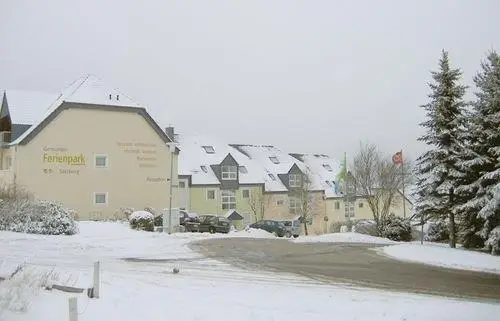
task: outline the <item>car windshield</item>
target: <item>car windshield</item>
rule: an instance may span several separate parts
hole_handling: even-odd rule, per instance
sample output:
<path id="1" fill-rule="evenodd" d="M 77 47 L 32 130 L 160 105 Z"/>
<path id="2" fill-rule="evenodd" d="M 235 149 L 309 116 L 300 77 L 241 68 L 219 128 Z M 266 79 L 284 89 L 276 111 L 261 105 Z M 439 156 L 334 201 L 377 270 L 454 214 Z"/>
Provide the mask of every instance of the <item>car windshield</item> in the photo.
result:
<path id="1" fill-rule="evenodd" d="M 211 216 L 207 215 L 205 216 L 200 216 L 200 221 L 201 223 L 205 223 L 208 222 L 214 218 L 214 216 Z"/>

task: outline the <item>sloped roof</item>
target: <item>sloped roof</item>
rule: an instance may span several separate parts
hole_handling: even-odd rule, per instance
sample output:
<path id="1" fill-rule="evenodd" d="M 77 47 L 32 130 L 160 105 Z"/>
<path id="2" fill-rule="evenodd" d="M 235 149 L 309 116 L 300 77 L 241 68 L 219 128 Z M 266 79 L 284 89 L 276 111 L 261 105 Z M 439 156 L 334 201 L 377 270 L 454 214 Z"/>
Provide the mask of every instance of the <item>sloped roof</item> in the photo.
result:
<path id="1" fill-rule="evenodd" d="M 16 124 L 31 125 L 35 123 L 41 114 L 43 114 L 50 104 L 56 100 L 59 94 L 37 91 L 31 91 L 12 89 L 4 90 L 4 97 L 7 105 L 1 107 L 8 108 L 8 110 L 12 124 Z M 4 111 L 2 109 L 2 115 L 4 115 Z"/>
<path id="2" fill-rule="evenodd" d="M 248 173 L 239 172 L 239 184 L 263 184 L 264 182 L 262 169 L 260 168 L 245 155 L 236 149 L 224 142 L 216 138 L 198 135 L 177 135 L 177 141 L 182 152 L 179 155 L 178 175 L 182 175 L 191 176 L 191 183 L 194 185 L 208 185 L 221 184 L 210 166 L 219 164 L 230 154 L 240 166 L 245 166 Z M 214 153 L 207 153 L 203 146 L 212 146 Z M 207 172 L 202 171 L 202 166 L 204 166 Z"/>
<path id="3" fill-rule="evenodd" d="M 263 168 L 265 183 L 265 190 L 275 192 L 284 192 L 288 191 L 287 187 L 283 184 L 278 175 L 288 173 L 295 163 L 303 173 L 309 173 L 312 181 L 312 190 L 323 190 L 320 178 L 316 173 L 304 163 L 287 153 L 282 151 L 275 146 L 265 145 L 252 145 L 236 144 L 231 146 L 233 146 L 245 154 L 252 160 L 258 163 Z M 275 157 L 277 159 L 277 163 L 271 159 Z M 274 178 L 269 175 L 270 173 Z"/>
<path id="4" fill-rule="evenodd" d="M 52 96 L 56 98 L 50 102 L 49 99 L 36 101 L 38 111 L 38 115 L 31 119 L 32 126 L 10 143 L 13 145 L 18 144 L 40 127 L 51 117 L 64 102 L 104 106 L 112 106 L 124 108 L 130 107 L 137 108 L 146 119 L 162 137 L 166 141 L 171 141 L 169 137 L 164 133 L 158 125 L 141 106 L 119 91 L 109 86 L 101 79 L 94 75 L 88 74 L 77 79 L 64 89 L 59 95 Z M 17 117 L 28 119 L 32 115 L 26 111 L 30 110 L 20 105 L 18 109 L 23 111 L 18 114 L 26 116 L 19 116 Z"/>
<path id="5" fill-rule="evenodd" d="M 341 162 L 327 155 L 323 154 L 291 154 L 296 158 L 308 165 L 311 170 L 319 176 L 319 177 L 327 198 L 338 197 L 342 196 L 342 194 L 337 194 L 336 192 L 335 183 L 336 185 L 338 180 L 337 178 L 341 170 Z"/>

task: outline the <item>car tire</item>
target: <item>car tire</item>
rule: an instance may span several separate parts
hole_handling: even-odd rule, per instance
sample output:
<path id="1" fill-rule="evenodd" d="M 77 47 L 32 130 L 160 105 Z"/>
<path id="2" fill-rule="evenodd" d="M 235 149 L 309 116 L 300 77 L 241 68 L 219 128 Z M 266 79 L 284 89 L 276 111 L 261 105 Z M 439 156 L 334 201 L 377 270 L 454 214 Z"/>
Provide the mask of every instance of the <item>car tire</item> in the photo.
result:
<path id="1" fill-rule="evenodd" d="M 299 235 L 293 235 L 294 238 L 298 238 Z"/>
<path id="2" fill-rule="evenodd" d="M 216 231 L 214 227 L 210 227 L 209 229 L 209 233 L 214 234 Z"/>

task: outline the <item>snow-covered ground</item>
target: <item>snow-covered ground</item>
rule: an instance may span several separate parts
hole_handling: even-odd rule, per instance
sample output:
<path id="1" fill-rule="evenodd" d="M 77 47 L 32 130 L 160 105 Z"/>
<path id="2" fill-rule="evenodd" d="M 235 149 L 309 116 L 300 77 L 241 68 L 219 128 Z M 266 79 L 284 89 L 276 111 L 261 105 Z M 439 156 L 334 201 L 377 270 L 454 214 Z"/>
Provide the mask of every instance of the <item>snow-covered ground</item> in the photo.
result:
<path id="1" fill-rule="evenodd" d="M 392 245 L 377 249 L 381 253 L 396 259 L 407 261 L 417 262 L 426 264 L 458 269 L 478 271 L 482 271 L 500 274 L 500 257 L 484 253 L 470 251 L 460 248 L 452 249 L 446 245 L 426 242 L 423 245 L 419 244 L 411 243 Z"/>
<path id="2" fill-rule="evenodd" d="M 294 240 L 294 242 L 303 243 L 325 242 L 330 243 L 339 243 L 337 242 L 346 243 L 358 243 L 381 244 L 395 244 L 399 243 L 388 239 L 358 233 L 350 232 L 346 232 L 344 233 L 336 233 L 326 234 L 314 236 L 302 236 Z"/>
<path id="3" fill-rule="evenodd" d="M 9 306 L 0 315 L 1 321 L 68 321 L 68 294 L 55 291 L 30 291 L 37 282 L 23 286 L 20 281 L 32 279 L 44 272 L 58 283 L 77 286 L 89 287 L 91 283 L 92 264 L 96 260 L 101 261 L 102 277 L 100 299 L 89 299 L 84 295 L 78 295 L 78 320 L 168 320 L 325 320 L 329 319 L 350 320 L 497 320 L 500 313 L 500 305 L 470 302 L 425 296 L 385 292 L 365 289 L 327 285 L 296 276 L 260 271 L 251 272 L 241 270 L 220 262 L 204 258 L 188 249 L 187 243 L 192 240 L 215 237 L 271 237 L 254 231 L 249 231 L 220 235 L 189 233 L 170 235 L 132 231 L 125 224 L 80 222 L 80 234 L 73 236 L 42 236 L 0 232 L 0 257 L 4 261 L 0 268 L 0 276 L 6 276 L 20 263 L 26 262 L 25 278 L 16 278 L 17 282 L 0 281 L 0 307 Z M 164 259 L 156 262 L 129 262 L 121 258 L 137 258 Z M 179 267 L 180 272 L 176 274 L 171 273 L 173 267 Z M 28 309 L 23 312 L 12 311 L 23 307 Z M 8 303 L 4 298 L 14 298 Z"/>

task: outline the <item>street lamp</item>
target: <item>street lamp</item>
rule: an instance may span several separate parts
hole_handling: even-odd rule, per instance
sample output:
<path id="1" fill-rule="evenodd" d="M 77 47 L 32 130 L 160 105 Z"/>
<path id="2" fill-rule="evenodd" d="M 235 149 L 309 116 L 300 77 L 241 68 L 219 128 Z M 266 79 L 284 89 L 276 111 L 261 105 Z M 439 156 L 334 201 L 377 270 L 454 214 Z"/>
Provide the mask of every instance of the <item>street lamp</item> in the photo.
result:
<path id="1" fill-rule="evenodd" d="M 169 207 L 168 226 L 168 233 L 171 234 L 172 232 L 172 198 L 173 178 L 173 169 L 174 155 L 176 147 L 175 142 L 166 143 L 168 147 L 169 145 L 170 155 L 170 177 L 169 198 Z M 164 227 L 164 231 L 165 233 L 165 229 Z"/>

